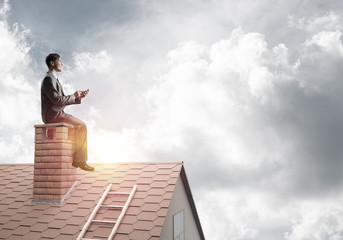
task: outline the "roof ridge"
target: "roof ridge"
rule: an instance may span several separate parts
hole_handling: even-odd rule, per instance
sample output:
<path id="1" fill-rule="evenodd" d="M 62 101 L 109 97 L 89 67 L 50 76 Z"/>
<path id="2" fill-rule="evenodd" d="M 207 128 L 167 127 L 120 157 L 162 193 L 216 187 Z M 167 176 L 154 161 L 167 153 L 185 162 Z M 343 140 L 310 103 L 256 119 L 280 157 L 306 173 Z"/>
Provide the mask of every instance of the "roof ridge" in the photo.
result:
<path id="1" fill-rule="evenodd" d="M 89 161 L 89 163 L 96 164 L 183 164 L 183 161 L 167 161 L 169 162 L 162 161 L 160 162 L 156 161 L 148 162 L 150 161 L 144 162 L 93 162 Z M 0 165 L 6 165 L 10 166 L 19 165 L 32 165 L 35 163 L 0 163 Z"/>
<path id="2" fill-rule="evenodd" d="M 0 163 L 0 165 L 4 166 L 5 165 L 11 166 L 18 165 L 32 165 L 35 163 Z"/>
<path id="3" fill-rule="evenodd" d="M 181 161 L 167 161 L 169 162 L 164 161 L 158 162 L 160 161 L 146 161 L 138 162 L 140 161 L 134 162 L 93 162 L 89 161 L 90 163 L 99 164 L 177 164 L 175 163 L 180 164 L 184 163 Z"/>

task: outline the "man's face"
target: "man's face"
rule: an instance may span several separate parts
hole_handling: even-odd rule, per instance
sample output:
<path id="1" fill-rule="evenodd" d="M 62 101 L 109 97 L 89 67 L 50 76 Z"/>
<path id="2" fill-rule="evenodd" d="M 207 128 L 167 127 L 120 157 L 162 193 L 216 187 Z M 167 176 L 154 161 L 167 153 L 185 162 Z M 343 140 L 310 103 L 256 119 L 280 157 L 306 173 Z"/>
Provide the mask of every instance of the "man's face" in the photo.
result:
<path id="1" fill-rule="evenodd" d="M 51 63 L 52 69 L 56 71 L 57 72 L 61 72 L 62 70 L 63 63 L 61 59 L 62 58 L 58 58 L 57 60 Z"/>

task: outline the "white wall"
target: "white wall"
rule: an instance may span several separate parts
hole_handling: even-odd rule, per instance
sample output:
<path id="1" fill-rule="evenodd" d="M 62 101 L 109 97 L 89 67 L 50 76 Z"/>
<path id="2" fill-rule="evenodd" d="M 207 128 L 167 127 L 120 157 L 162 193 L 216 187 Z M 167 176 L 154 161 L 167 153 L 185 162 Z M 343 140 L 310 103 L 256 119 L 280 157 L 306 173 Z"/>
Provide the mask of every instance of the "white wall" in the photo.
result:
<path id="1" fill-rule="evenodd" d="M 185 231 L 185 240 L 199 240 L 201 239 L 195 222 L 189 202 L 186 193 L 181 177 L 179 176 L 171 202 L 169 208 L 164 224 L 161 234 L 160 240 L 173 240 L 173 215 L 183 210 L 184 211 Z"/>

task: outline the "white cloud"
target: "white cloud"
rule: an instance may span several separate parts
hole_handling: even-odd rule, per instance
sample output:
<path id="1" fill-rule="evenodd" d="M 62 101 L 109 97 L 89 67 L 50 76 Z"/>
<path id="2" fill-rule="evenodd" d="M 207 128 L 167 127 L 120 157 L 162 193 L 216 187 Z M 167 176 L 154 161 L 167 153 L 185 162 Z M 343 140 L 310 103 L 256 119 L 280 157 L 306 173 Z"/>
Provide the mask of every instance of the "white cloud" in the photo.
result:
<path id="1" fill-rule="evenodd" d="M 324 30 L 333 30 L 342 29 L 341 26 L 341 19 L 340 15 L 334 12 L 331 12 L 323 16 L 310 18 L 310 19 L 304 17 L 298 18 L 294 16 L 289 16 L 288 21 L 288 25 L 291 27 L 295 27 L 299 29 L 304 30 L 310 33 L 316 32 L 319 30 L 323 31 Z"/>
<path id="2" fill-rule="evenodd" d="M 318 46 L 325 52 L 333 56 L 338 55 L 342 56 L 343 54 L 343 45 L 341 40 L 342 34 L 342 32 L 337 30 L 337 31 L 332 32 L 322 31 L 314 35 L 310 40 L 306 41 L 305 46 L 309 47 L 313 45 L 317 45 Z"/>
<path id="3" fill-rule="evenodd" d="M 203 200 L 199 200 L 197 206 L 203 216 L 200 215 L 204 229 L 211 229 L 211 234 L 207 235 L 213 239 L 231 240 L 246 239 L 255 239 L 258 234 L 258 230 L 256 227 L 257 222 L 260 217 L 258 208 L 257 207 L 251 198 L 248 200 L 241 196 L 224 191 L 216 190 L 218 191 L 207 192 L 207 193 Z M 223 231 L 225 228 L 225 234 Z"/>
<path id="4" fill-rule="evenodd" d="M 98 72 L 107 71 L 112 67 L 112 59 L 110 55 L 104 50 L 97 53 L 84 52 L 80 53 L 74 53 L 73 56 L 76 67 L 76 71 L 86 72 L 90 72 L 94 71 Z"/>
<path id="5" fill-rule="evenodd" d="M 325 66 L 337 66 L 339 60 L 336 56 L 341 50 L 340 32 L 323 32 L 318 28 L 316 33 L 307 35 L 311 40 L 291 49 L 282 43 L 269 48 L 262 33 L 245 33 L 240 29 L 234 30 L 229 38 L 220 40 L 209 46 L 194 42 L 185 42 L 169 54 L 169 68 L 145 96 L 150 105 L 152 120 L 143 132 L 144 147 L 157 155 L 187 161 L 192 170 L 192 177 L 198 189 L 215 187 L 222 188 L 222 192 L 209 193 L 198 202 L 201 206 L 201 212 L 206 213 L 205 225 L 212 239 L 282 239 L 284 233 L 293 226 L 293 231 L 286 236 L 290 239 L 340 239 L 340 227 L 328 221 L 324 228 L 318 228 L 321 223 L 318 216 L 312 227 L 321 229 L 314 235 L 301 235 L 297 229 L 303 229 L 303 224 L 288 221 L 292 216 L 283 217 L 281 213 L 283 208 L 288 205 L 291 198 L 281 197 L 287 195 L 297 198 L 299 193 L 308 194 L 312 191 L 317 192 L 325 191 L 326 181 L 335 176 L 331 171 L 336 162 L 334 158 L 327 159 L 331 146 L 330 142 L 335 138 L 342 139 L 339 132 L 326 135 L 331 119 L 322 120 L 319 116 L 329 116 L 335 111 L 339 111 L 337 122 L 340 118 L 339 102 L 335 102 L 329 98 L 339 99 L 341 87 L 332 90 L 340 81 L 340 75 L 333 74 L 333 69 Z M 242 198 L 248 203 L 237 211 L 233 209 Z M 321 115 L 318 105 L 326 106 L 326 115 Z M 249 195 L 242 194 L 241 189 L 249 188 Z M 250 200 L 260 193 L 259 201 Z M 320 208 L 318 214 L 325 213 L 326 209 Z M 310 179 L 321 182 L 317 186 Z M 326 202 L 318 200 L 318 206 Z M 295 58 L 298 51 L 303 54 Z M 280 202 L 274 207 L 273 201 Z M 233 197 L 229 200 L 228 191 Z M 218 229 L 227 229 L 223 233 Z M 313 45 L 321 48 L 320 52 Z M 317 58 L 310 58 L 314 53 Z M 309 164 L 312 170 L 308 172 Z"/>
<path id="6" fill-rule="evenodd" d="M 33 125 L 41 122 L 39 108 L 39 94 L 38 90 L 37 77 L 33 72 L 31 67 L 32 61 L 28 54 L 29 48 L 29 44 L 26 40 L 30 34 L 29 30 L 22 26 L 15 25 L 11 30 L 7 24 L 5 16 L 0 22 L 0 46 L 1 50 L 0 61 L 1 70 L 0 75 L 0 129 L 2 133 L 0 140 L 0 150 L 1 148 L 0 162 L 7 162 L 10 157 L 12 162 L 32 161 L 33 157 L 33 142 L 32 142 L 34 130 Z M 10 8 L 6 0 L 0 12 L 4 15 Z"/>
<path id="7" fill-rule="evenodd" d="M 275 227 L 285 227 L 285 219 L 278 217 L 279 212 L 274 212 L 268 205 L 270 201 L 249 188 L 249 194 L 243 194 L 234 187 L 230 188 L 225 184 L 245 184 L 250 178 L 249 174 L 257 174 L 257 169 L 264 165 L 265 176 L 257 177 L 254 184 L 267 186 L 273 184 L 270 179 L 279 180 L 278 169 L 269 176 L 266 169 L 277 162 L 284 165 L 293 146 L 279 131 L 268 124 L 267 110 L 278 97 L 273 91 L 278 84 L 293 81 L 300 63 L 290 63 L 287 48 L 281 44 L 269 49 L 263 35 L 256 33 L 245 33 L 240 29 L 235 29 L 229 38 L 221 40 L 207 47 L 194 42 L 183 43 L 169 54 L 169 69 L 145 97 L 150 105 L 152 120 L 143 132 L 143 142 L 145 148 L 158 156 L 172 155 L 173 159 L 186 160 L 194 173 L 197 189 L 206 188 L 214 181 L 215 186 L 221 185 L 223 190 L 209 191 L 196 203 L 200 205 L 205 232 L 213 239 L 267 239 L 264 224 L 271 224 Z M 269 239 L 275 239 L 272 235 Z"/>
<path id="8" fill-rule="evenodd" d="M 285 239 L 288 240 L 336 240 L 343 239 L 343 220 L 342 216 L 343 212 L 343 208 L 340 199 L 337 195 L 334 200 L 305 200 L 300 203 L 296 204 L 290 205 L 288 211 L 289 216 L 288 217 L 291 221 L 293 226 L 291 232 L 285 233 Z"/>
<path id="9" fill-rule="evenodd" d="M 151 108 L 155 109 L 152 113 L 154 119 L 146 130 L 145 137 L 147 146 L 163 146 L 171 148 L 184 145 L 184 134 L 187 134 L 187 129 L 192 129 L 200 132 L 209 138 L 208 146 L 222 152 L 225 157 L 225 161 L 231 161 L 241 164 L 247 162 L 257 164 L 266 159 L 274 159 L 272 152 L 261 143 L 260 138 L 274 143 L 282 142 L 278 135 L 266 126 L 257 127 L 259 123 L 250 122 L 260 114 L 254 110 L 255 106 L 263 105 L 266 99 L 273 98 L 273 90 L 275 81 L 281 81 L 292 73 L 288 70 L 296 67 L 289 63 L 285 48 L 281 46 L 272 49 L 268 49 L 262 35 L 253 33 L 246 34 L 240 30 L 235 30 L 230 38 L 222 40 L 207 48 L 194 43 L 185 43 L 169 54 L 170 69 L 159 81 L 146 96 Z M 281 74 L 273 72 L 275 68 L 282 72 Z M 250 151 L 244 151 L 247 147 Z"/>
<path id="10" fill-rule="evenodd" d="M 10 11 L 10 7 L 9 2 L 8 0 L 4 0 L 2 4 L 1 2 L 0 9 L 0 17 L 4 18 L 6 17 L 8 12 Z"/>

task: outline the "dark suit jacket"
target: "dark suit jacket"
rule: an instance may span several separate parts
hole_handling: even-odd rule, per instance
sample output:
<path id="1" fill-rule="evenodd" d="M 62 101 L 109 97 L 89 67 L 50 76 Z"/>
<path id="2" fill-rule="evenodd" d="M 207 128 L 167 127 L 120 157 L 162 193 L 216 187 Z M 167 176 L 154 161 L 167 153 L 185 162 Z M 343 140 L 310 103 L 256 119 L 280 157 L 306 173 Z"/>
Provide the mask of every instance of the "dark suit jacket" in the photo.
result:
<path id="1" fill-rule="evenodd" d="M 42 119 L 44 123 L 49 123 L 56 122 L 58 118 L 63 118 L 65 106 L 73 104 L 80 104 L 82 99 L 77 98 L 73 95 L 65 95 L 62 88 L 61 84 L 57 80 L 52 72 L 48 71 L 46 76 L 42 82 L 41 89 L 41 111 Z"/>

